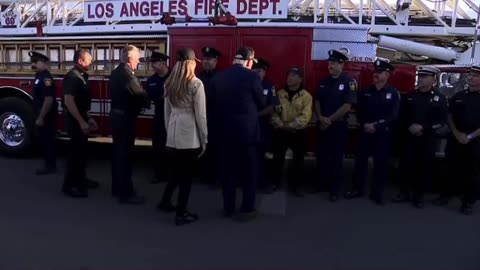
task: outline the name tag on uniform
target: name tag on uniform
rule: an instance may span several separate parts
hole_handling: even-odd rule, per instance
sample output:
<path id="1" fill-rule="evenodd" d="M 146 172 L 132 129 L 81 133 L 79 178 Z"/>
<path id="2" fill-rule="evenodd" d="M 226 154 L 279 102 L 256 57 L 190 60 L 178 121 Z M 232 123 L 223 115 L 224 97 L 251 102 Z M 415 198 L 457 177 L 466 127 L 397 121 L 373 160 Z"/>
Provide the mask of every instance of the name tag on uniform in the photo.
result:
<path id="1" fill-rule="evenodd" d="M 158 84 L 156 83 L 153 83 L 149 84 L 149 86 L 154 86 Z"/>
<path id="2" fill-rule="evenodd" d="M 440 101 L 439 100 L 439 96 L 434 96 L 433 100 L 436 102 Z"/>
<path id="3" fill-rule="evenodd" d="M 325 88 L 325 85 L 320 85 L 320 88 Z"/>
<path id="4" fill-rule="evenodd" d="M 39 83 L 39 79 L 36 79 L 34 83 L 34 84 L 38 84 Z"/>
<path id="5" fill-rule="evenodd" d="M 392 96 L 391 93 L 387 93 L 386 95 L 386 99 L 391 99 Z"/>
<path id="6" fill-rule="evenodd" d="M 264 95 L 268 95 L 268 89 L 264 89 L 263 92 Z"/>
<path id="7" fill-rule="evenodd" d="M 344 84 L 340 84 L 338 89 L 341 91 L 345 90 L 344 89 Z"/>

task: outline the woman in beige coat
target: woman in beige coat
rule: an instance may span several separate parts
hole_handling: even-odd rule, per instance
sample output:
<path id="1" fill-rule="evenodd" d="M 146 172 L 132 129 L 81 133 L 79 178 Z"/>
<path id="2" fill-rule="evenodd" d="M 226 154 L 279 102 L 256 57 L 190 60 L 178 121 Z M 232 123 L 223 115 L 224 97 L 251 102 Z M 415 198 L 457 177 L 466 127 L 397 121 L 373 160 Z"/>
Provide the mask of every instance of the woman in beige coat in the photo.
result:
<path id="1" fill-rule="evenodd" d="M 165 83 L 165 124 L 167 131 L 167 139 L 166 146 L 169 157 L 170 169 L 170 179 L 164 192 L 162 200 L 159 206 L 161 210 L 171 210 L 175 209 L 171 203 L 171 197 L 176 186 L 179 186 L 178 203 L 177 201 L 175 221 L 176 225 L 181 225 L 194 222 L 198 219 L 198 215 L 187 212 L 187 206 L 191 189 L 194 167 L 196 160 L 205 152 L 207 141 L 206 106 L 204 86 L 194 73 L 197 59 L 192 49 L 182 49 L 177 52 L 177 61 L 170 76 Z"/>

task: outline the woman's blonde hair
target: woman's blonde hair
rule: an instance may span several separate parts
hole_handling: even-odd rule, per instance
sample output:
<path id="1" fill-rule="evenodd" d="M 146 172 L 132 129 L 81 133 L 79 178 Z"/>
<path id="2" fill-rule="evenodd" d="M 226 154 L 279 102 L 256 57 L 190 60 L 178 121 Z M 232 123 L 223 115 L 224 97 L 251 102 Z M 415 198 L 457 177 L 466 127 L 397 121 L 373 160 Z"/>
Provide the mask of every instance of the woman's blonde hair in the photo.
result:
<path id="1" fill-rule="evenodd" d="M 178 107 L 183 106 L 187 103 L 189 95 L 193 94 L 189 92 L 189 84 L 191 80 L 195 78 L 195 65 L 191 65 L 192 62 L 195 63 L 195 60 L 186 60 L 184 61 L 177 61 L 170 75 L 167 79 L 165 83 L 165 97 L 169 99 L 170 103 L 174 106 Z"/>

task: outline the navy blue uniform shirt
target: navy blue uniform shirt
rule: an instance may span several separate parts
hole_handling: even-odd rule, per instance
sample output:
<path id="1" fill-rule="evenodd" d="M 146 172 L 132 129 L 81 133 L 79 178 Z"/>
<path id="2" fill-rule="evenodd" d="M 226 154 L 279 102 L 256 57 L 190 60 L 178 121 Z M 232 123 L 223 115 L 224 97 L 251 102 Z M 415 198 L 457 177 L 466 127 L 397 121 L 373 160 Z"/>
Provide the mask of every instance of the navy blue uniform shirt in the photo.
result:
<path id="1" fill-rule="evenodd" d="M 418 124 L 422 126 L 424 130 L 423 134 L 430 133 L 441 127 L 446 123 L 447 110 L 447 101 L 445 96 L 436 90 L 432 90 L 427 92 L 423 92 L 417 91 L 407 94 L 405 102 L 405 110 L 401 110 L 405 115 L 407 128 L 413 124 Z"/>
<path id="2" fill-rule="evenodd" d="M 41 111 L 45 98 L 46 97 L 53 97 L 53 102 L 52 107 L 45 117 L 54 119 L 56 117 L 58 108 L 57 109 L 58 104 L 56 100 L 56 90 L 55 85 L 52 74 L 48 70 L 44 70 L 36 73 L 34 82 L 33 91 L 33 97 L 34 107 L 37 114 Z"/>
<path id="3" fill-rule="evenodd" d="M 397 118 L 399 109 L 400 97 L 398 90 L 388 85 L 378 91 L 374 84 L 364 90 L 358 93 L 357 117 L 359 122 L 362 126 L 367 123 L 375 123 L 376 128 L 379 129 L 388 130 L 392 123 Z"/>
<path id="4" fill-rule="evenodd" d="M 163 122 L 164 110 L 164 84 L 169 75 L 169 73 L 168 73 L 163 77 L 157 74 L 154 74 L 147 79 L 146 84 L 146 91 L 150 98 L 153 102 L 155 106 L 155 117 L 160 118 Z"/>
<path id="5" fill-rule="evenodd" d="M 328 117 L 335 113 L 340 107 L 347 103 L 350 104 L 355 104 L 357 101 L 357 82 L 346 74 L 341 74 L 339 78 L 333 78 L 331 75 L 321 81 L 319 88 L 316 94 L 315 99 L 320 102 L 321 113 L 323 116 Z"/>
<path id="6" fill-rule="evenodd" d="M 211 71 L 202 71 L 198 76 L 198 77 L 202 82 L 207 95 L 208 95 L 208 89 L 210 89 L 210 86 L 212 78 L 217 74 L 217 70 L 213 70 Z"/>
<path id="7" fill-rule="evenodd" d="M 467 90 L 460 92 L 456 93 L 452 98 L 450 102 L 449 110 L 451 114 L 457 129 L 461 132 L 468 134 L 473 132 L 480 128 L 480 92 L 473 92 L 467 89 Z"/>
<path id="8" fill-rule="evenodd" d="M 272 92 L 273 85 L 274 84 L 269 81 L 263 80 L 262 83 L 263 91 L 263 95 L 265 99 L 265 102 L 266 106 L 275 106 L 279 104 L 279 100 L 278 97 L 273 95 L 273 90 Z"/>

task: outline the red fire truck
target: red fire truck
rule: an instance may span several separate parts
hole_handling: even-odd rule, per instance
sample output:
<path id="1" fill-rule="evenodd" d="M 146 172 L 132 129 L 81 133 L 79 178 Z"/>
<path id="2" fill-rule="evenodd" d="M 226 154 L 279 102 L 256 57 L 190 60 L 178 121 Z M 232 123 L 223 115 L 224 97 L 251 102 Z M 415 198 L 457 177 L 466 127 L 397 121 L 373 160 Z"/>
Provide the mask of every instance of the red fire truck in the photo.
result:
<path id="1" fill-rule="evenodd" d="M 199 55 L 203 46 L 215 47 L 223 53 L 218 64 L 219 70 L 231 64 L 235 50 L 241 46 L 252 46 L 257 56 L 267 59 L 273 64 L 267 73 L 267 79 L 272 80 L 278 89 L 283 88 L 287 70 L 292 67 L 300 67 L 306 71 L 305 81 L 306 89 L 314 93 L 320 79 L 328 75 L 326 59 L 328 49 L 343 50 L 351 59 L 344 70 L 358 80 L 360 90 L 372 82 L 373 62 L 376 57 L 390 58 L 397 68 L 390 82 L 402 92 L 414 90 L 416 64 L 441 64 L 440 86 L 450 94 L 463 85 L 468 65 L 475 50 L 474 39 L 476 21 L 458 18 L 450 22 L 454 26 L 442 31 L 438 25 L 432 26 L 415 23 L 411 14 L 418 11 L 408 0 L 397 7 L 396 17 L 385 11 L 382 6 L 386 2 L 373 0 L 373 5 L 368 6 L 362 5 L 346 8 L 330 1 L 244 0 L 169 0 L 146 1 L 138 0 L 98 1 L 42 1 L 17 0 L 13 1 L 0 1 L 1 10 L 0 47 L 0 151 L 5 154 L 19 154 L 28 150 L 35 141 L 34 118 L 31 93 L 34 74 L 30 69 L 28 51 L 36 50 L 50 57 L 50 71 L 54 75 L 58 98 L 62 92 L 62 77 L 73 65 L 73 52 L 80 47 L 90 49 L 95 60 L 91 76 L 93 91 L 93 100 L 91 112 L 99 125 L 99 130 L 91 138 L 109 138 L 111 133 L 109 118 L 110 106 L 110 94 L 107 89 L 109 74 L 119 64 L 119 50 L 127 44 L 133 44 L 142 49 L 143 56 L 148 56 L 152 51 L 173 52 L 182 47 L 192 47 Z M 142 113 L 138 120 L 137 139 L 149 141 L 151 133 L 154 107 Z M 141 65 L 136 74 L 144 81 L 152 72 L 148 62 Z M 59 107 L 59 136 L 63 136 L 62 108 Z M 315 132 L 311 132 L 311 150 L 315 144 Z M 350 120 L 352 129 L 356 128 L 354 112 Z M 453 34 L 462 35 L 461 41 L 449 38 Z"/>

